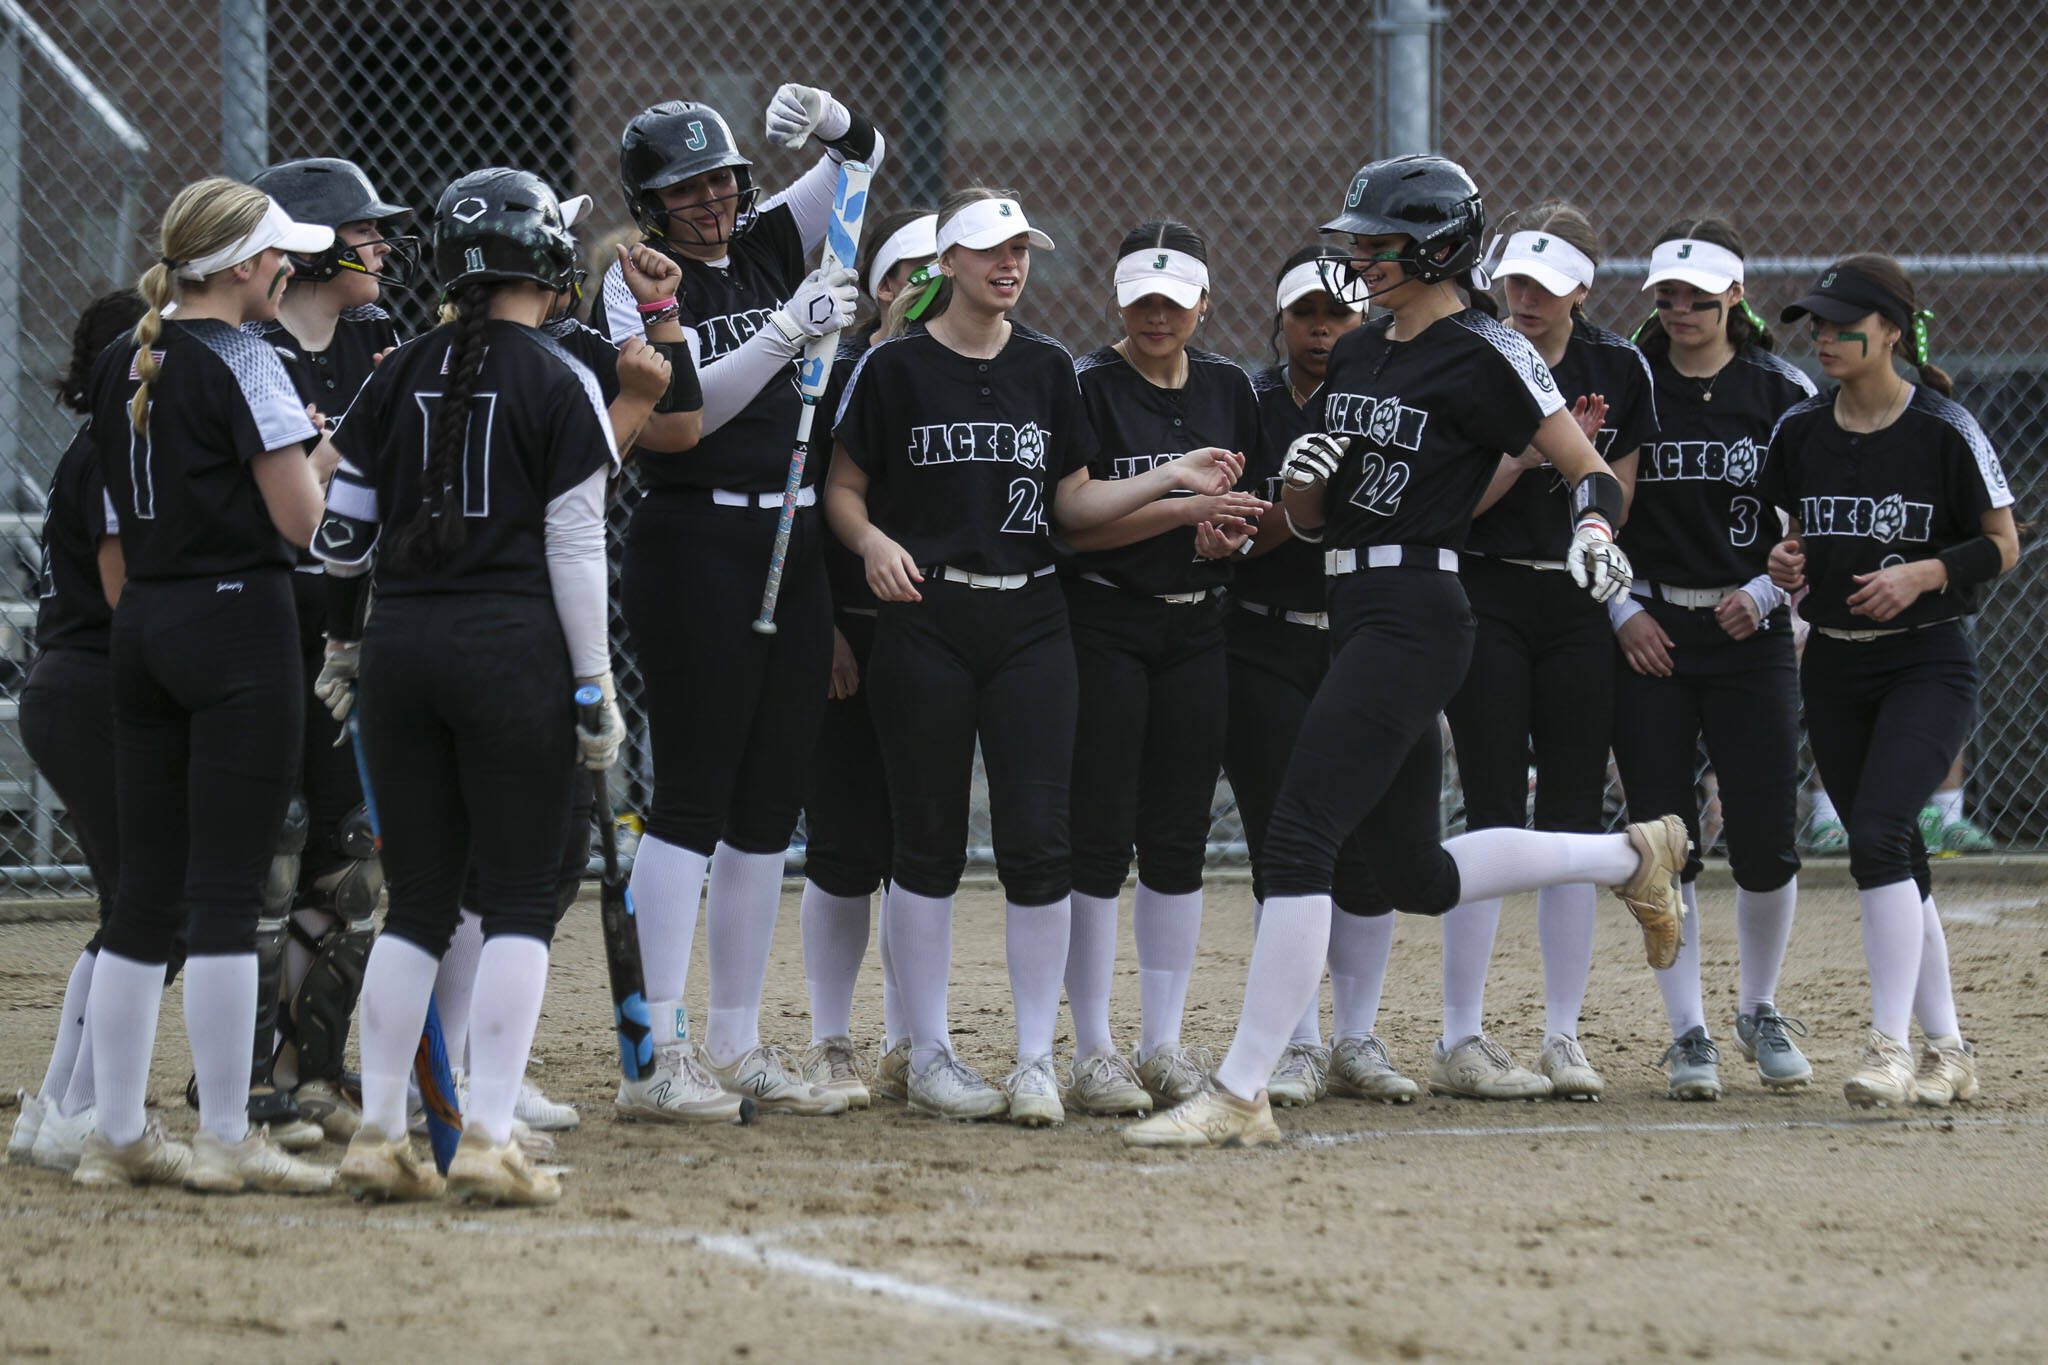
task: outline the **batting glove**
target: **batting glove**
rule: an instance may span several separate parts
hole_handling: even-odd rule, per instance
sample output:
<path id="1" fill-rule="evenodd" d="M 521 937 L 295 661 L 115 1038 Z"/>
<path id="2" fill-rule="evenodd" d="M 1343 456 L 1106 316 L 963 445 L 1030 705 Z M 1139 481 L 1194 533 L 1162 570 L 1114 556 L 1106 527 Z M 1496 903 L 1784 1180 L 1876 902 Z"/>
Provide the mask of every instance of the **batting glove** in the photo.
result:
<path id="1" fill-rule="evenodd" d="M 791 83 L 780 86 L 767 107 L 765 119 L 766 136 L 771 141 L 793 150 L 799 148 L 814 135 L 824 142 L 831 142 L 845 135 L 851 126 L 850 112 L 838 101 L 823 90 Z"/>
<path id="2" fill-rule="evenodd" d="M 1334 474 L 1350 443 L 1350 437 L 1333 437 L 1320 433 L 1310 433 L 1299 437 L 1289 446 L 1281 467 L 1281 475 L 1286 487 L 1298 490 L 1306 490 L 1327 482 Z"/>
<path id="3" fill-rule="evenodd" d="M 771 316 L 771 320 L 792 344 L 801 344 L 803 340 L 828 336 L 851 324 L 857 311 L 859 295 L 856 273 L 851 269 L 816 270 L 801 282 L 787 303 Z"/>
<path id="4" fill-rule="evenodd" d="M 329 642 L 322 667 L 314 684 L 315 694 L 337 722 L 345 721 L 353 705 L 360 660 L 360 642 Z"/>
<path id="5" fill-rule="evenodd" d="M 1614 544 L 1611 531 L 1603 519 L 1587 516 L 1578 522 L 1567 556 L 1567 566 L 1576 584 L 1587 590 L 1596 601 L 1606 603 L 1615 600 L 1628 592 L 1633 580 L 1632 568 L 1625 554 Z"/>
<path id="6" fill-rule="evenodd" d="M 579 762 L 589 771 L 606 771 L 615 764 L 625 737 L 625 724 L 616 700 L 612 674 L 608 672 L 596 677 L 576 679 L 578 686 L 596 685 L 602 693 L 602 700 L 596 716 L 599 728 L 593 732 L 579 723 L 576 732 Z"/>

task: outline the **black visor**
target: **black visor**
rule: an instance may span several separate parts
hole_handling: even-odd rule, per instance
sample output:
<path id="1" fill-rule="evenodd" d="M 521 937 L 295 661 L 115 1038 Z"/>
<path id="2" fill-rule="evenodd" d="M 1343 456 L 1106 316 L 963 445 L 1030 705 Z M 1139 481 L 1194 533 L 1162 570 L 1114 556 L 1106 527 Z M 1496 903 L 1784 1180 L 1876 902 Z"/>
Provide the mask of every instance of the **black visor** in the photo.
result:
<path id="1" fill-rule="evenodd" d="M 1873 313 L 1881 315 L 1904 331 L 1911 328 L 1911 310 L 1902 300 L 1871 278 L 1851 269 L 1835 267 L 1823 273 L 1816 285 L 1797 301 L 1781 310 L 1781 322 L 1790 323 L 1808 314 L 1837 325 L 1855 322 Z"/>

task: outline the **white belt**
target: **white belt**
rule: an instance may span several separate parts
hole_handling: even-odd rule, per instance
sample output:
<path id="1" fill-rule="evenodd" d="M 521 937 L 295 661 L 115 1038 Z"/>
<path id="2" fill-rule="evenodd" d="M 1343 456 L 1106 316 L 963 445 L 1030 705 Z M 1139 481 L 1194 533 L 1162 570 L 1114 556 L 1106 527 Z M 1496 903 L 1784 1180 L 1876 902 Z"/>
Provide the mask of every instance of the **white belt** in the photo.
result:
<path id="1" fill-rule="evenodd" d="M 1287 623 L 1311 627 L 1322 630 L 1329 630 L 1328 612 L 1314 612 L 1284 611 L 1266 604 L 1239 599 L 1236 604 L 1246 610 L 1264 617 L 1281 619 Z"/>
<path id="2" fill-rule="evenodd" d="M 710 494 L 712 503 L 719 506 L 732 507 L 779 508 L 785 495 L 781 492 L 765 493 L 748 493 L 714 488 Z M 818 500 L 815 486 L 805 486 L 799 490 L 796 502 L 797 507 L 813 507 Z"/>
<path id="3" fill-rule="evenodd" d="M 1815 629 L 1822 635 L 1832 639 L 1850 642 L 1866 642 L 1886 637 L 1909 633 L 1914 627 L 1881 629 L 1847 630 L 1817 625 Z"/>
<path id="4" fill-rule="evenodd" d="M 1324 573 L 1330 576 L 1345 575 L 1363 570 L 1399 567 L 1426 568 L 1455 574 L 1460 570 L 1458 553 L 1445 548 L 1392 545 L 1374 545 L 1361 551 L 1354 549 L 1332 550 L 1324 552 Z"/>
<path id="5" fill-rule="evenodd" d="M 1210 595 L 1208 590 L 1190 592 L 1158 594 L 1133 594 L 1147 596 L 1164 603 L 1182 605 L 1204 602 Z M 1093 583 L 1121 590 L 1120 586 L 1103 576 L 1092 572 L 1088 572 L 1080 575 L 1083 580 Z"/>
<path id="6" fill-rule="evenodd" d="M 940 567 L 937 575 L 946 581 L 966 584 L 973 589 L 1014 590 L 1027 586 L 1032 580 L 1052 573 L 1055 566 L 1047 565 L 1027 573 L 1005 574 L 979 574 L 948 566 Z"/>
<path id="7" fill-rule="evenodd" d="M 1518 558 L 1506 558 L 1503 562 L 1510 563 L 1542 571 L 1563 571 L 1567 569 L 1565 561 L 1552 561 Z"/>
<path id="8" fill-rule="evenodd" d="M 1717 607 L 1722 600 L 1742 586 L 1738 584 L 1723 587 L 1701 588 L 1685 588 L 1654 584 L 1638 579 L 1630 586 L 1632 595 L 1645 599 L 1658 600 L 1680 608 L 1696 610 Z"/>

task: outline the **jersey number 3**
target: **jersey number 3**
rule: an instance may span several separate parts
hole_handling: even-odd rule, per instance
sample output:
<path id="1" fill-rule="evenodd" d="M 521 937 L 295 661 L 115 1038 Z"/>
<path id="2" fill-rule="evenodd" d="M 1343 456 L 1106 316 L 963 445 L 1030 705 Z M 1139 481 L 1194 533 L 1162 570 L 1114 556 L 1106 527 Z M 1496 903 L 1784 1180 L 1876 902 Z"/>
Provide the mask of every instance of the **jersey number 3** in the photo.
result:
<path id="1" fill-rule="evenodd" d="M 1398 508 L 1403 494 L 1411 476 L 1410 468 L 1406 462 L 1385 460 L 1379 453 L 1367 453 L 1362 460 L 1360 482 L 1349 499 L 1353 504 L 1376 515 L 1391 516 Z"/>
<path id="2" fill-rule="evenodd" d="M 1008 511 L 1001 529 L 1004 533 L 1034 535 L 1043 533 L 1046 528 L 1041 486 L 1036 478 L 1020 477 L 1012 480 L 1008 489 Z"/>
<path id="3" fill-rule="evenodd" d="M 463 516 L 475 518 L 487 517 L 490 513 L 490 455 L 497 393 L 472 394 L 461 472 L 461 495 Z M 437 410 L 443 396 L 437 393 L 415 393 L 423 418 L 422 469 L 430 465 Z"/>

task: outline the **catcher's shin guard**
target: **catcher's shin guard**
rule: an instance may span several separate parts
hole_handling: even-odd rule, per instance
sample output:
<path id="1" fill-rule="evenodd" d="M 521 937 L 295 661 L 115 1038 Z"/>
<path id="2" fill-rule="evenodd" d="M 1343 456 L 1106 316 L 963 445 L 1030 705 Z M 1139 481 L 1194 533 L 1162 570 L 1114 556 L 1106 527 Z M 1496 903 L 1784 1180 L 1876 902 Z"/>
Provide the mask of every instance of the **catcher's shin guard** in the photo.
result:
<path id="1" fill-rule="evenodd" d="M 287 1028 L 298 1050 L 300 1079 L 341 1082 L 349 1028 L 375 932 L 374 914 L 383 889 L 383 874 L 363 807 L 359 806 L 344 820 L 336 840 L 345 857 L 342 863 L 315 883 L 300 908 L 320 911 L 338 921 L 316 938 L 294 917 L 291 931 L 314 957 L 289 1006 Z"/>

